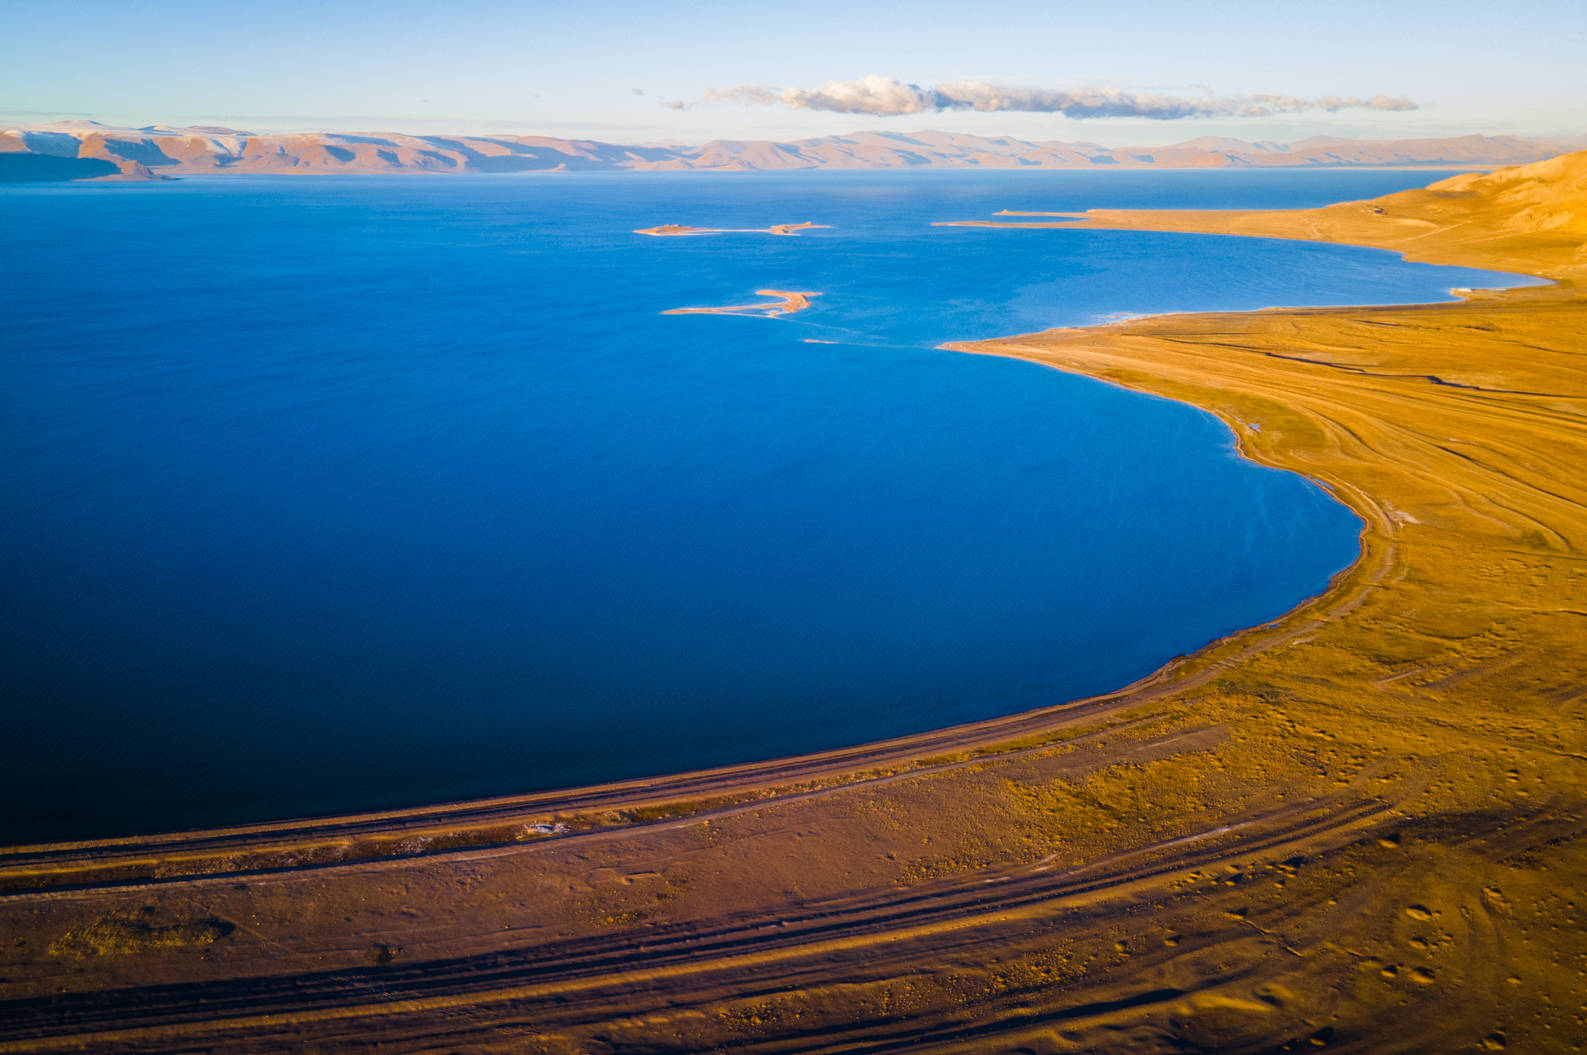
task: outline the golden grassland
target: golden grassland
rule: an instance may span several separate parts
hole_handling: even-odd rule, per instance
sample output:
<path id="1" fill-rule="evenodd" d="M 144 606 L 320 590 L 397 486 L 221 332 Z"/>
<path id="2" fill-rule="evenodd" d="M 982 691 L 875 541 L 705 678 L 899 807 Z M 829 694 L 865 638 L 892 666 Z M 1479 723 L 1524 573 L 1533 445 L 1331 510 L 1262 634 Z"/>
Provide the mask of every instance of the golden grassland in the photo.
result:
<path id="1" fill-rule="evenodd" d="M 0 1050 L 847 1051 L 1576 1051 L 1587 1033 L 1587 365 L 1583 294 L 1586 154 L 1363 203 L 1285 214 L 1097 214 L 1091 224 L 1328 239 L 1394 248 L 1418 259 L 1529 271 L 1557 282 L 1443 305 L 1170 316 L 979 343 L 963 350 L 1039 361 L 1210 409 L 1232 425 L 1249 457 L 1318 479 L 1363 517 L 1362 556 L 1325 594 L 1276 622 L 1229 637 L 1119 693 L 1041 712 L 811 757 L 569 792 L 323 821 L 0 851 Z"/>

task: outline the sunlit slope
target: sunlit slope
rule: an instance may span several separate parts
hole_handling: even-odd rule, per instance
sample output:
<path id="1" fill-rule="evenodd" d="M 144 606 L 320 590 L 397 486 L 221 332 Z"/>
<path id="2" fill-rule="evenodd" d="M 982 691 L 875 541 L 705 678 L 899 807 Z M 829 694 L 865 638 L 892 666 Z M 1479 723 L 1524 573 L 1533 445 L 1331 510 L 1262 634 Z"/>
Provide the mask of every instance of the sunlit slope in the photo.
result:
<path id="1" fill-rule="evenodd" d="M 1144 213 L 1098 210 L 1085 214 L 1091 226 L 1274 236 L 1369 245 L 1398 250 L 1413 259 L 1526 272 L 1561 279 L 1581 277 L 1587 266 L 1587 151 L 1481 174 L 1467 174 L 1373 200 L 1336 204 L 1321 209 L 1265 212 L 1183 211 Z"/>
<path id="2" fill-rule="evenodd" d="M 995 169 L 1244 168 L 1305 167 L 1491 166 L 1539 159 L 1587 146 L 1587 137 L 1464 136 L 1439 139 L 1357 140 L 1319 137 L 1288 144 L 1204 136 L 1171 146 L 1113 148 L 1087 142 L 1034 141 L 943 132 L 861 132 L 785 142 L 765 140 L 715 140 L 701 144 L 621 144 L 540 136 L 455 134 L 415 135 L 393 132 L 314 132 L 267 134 L 211 126 L 114 128 L 89 121 L 67 121 L 26 128 L 0 129 L 0 180 L 58 178 L 146 179 L 186 175 L 290 173 L 302 174 L 505 173 L 631 169 L 714 171 L 941 168 Z M 23 159 L 57 158 L 53 165 Z M 66 159 L 96 163 L 61 166 Z"/>

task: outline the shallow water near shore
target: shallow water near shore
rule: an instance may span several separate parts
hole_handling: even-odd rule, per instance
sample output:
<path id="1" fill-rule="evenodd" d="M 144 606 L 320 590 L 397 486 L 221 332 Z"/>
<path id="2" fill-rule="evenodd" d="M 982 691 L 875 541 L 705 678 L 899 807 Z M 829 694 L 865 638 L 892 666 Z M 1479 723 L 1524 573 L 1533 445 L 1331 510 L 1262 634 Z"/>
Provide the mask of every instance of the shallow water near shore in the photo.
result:
<path id="1" fill-rule="evenodd" d="M 1388 253 L 1334 246 L 1165 234 L 932 228 L 931 221 L 988 218 L 998 209 L 1301 207 L 1423 184 L 1428 173 L 881 173 L 716 177 L 629 174 L 471 179 L 229 178 L 154 185 L 6 188 L 0 197 L 0 701 L 0 843 L 407 805 L 613 779 L 839 746 L 1042 706 L 1120 686 L 1224 633 L 1281 615 L 1355 558 L 1357 518 L 1310 482 L 1238 459 L 1228 429 L 1204 413 L 1032 365 L 937 350 L 936 344 L 1149 312 L 1443 299 L 1449 287 L 1516 284 L 1512 276 L 1409 264 Z M 821 291 L 809 310 L 782 319 L 660 314 L 668 308 L 747 303 L 758 288 Z M 797 237 L 645 238 L 632 230 L 667 223 L 737 228 L 806 220 L 832 226 Z"/>

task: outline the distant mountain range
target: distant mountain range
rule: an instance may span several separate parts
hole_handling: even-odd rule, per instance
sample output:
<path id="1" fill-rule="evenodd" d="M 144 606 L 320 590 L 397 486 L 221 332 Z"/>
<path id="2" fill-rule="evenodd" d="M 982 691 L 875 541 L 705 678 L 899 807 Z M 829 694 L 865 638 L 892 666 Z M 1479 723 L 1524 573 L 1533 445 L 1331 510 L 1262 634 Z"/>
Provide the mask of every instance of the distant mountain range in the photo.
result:
<path id="1" fill-rule="evenodd" d="M 262 135 L 210 126 L 114 128 L 85 120 L 0 131 L 0 180 L 145 179 L 225 173 L 515 173 L 602 170 L 780 171 L 813 169 L 1004 168 L 1064 169 L 1367 166 L 1406 166 L 1484 168 L 1532 162 L 1587 147 L 1587 136 L 1559 137 L 1466 136 L 1440 139 L 1367 140 L 1315 137 L 1288 144 L 1206 136 L 1166 147 L 1111 148 L 1091 143 L 1041 142 L 940 132 L 864 132 L 787 142 L 718 140 L 699 145 L 621 145 L 589 140 L 523 136 L 410 135 L 390 133 L 307 133 Z"/>

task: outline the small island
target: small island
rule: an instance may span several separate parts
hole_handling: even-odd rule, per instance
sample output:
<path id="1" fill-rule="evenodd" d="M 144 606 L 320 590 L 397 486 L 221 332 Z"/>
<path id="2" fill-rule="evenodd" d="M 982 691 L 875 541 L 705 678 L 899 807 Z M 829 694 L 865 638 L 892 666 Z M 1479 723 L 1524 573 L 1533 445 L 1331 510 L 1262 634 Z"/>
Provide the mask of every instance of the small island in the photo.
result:
<path id="1" fill-rule="evenodd" d="M 805 231 L 816 229 L 830 229 L 830 225 L 803 222 L 801 223 L 777 224 L 762 228 L 743 228 L 739 229 L 698 227 L 678 224 L 666 224 L 644 229 L 638 229 L 633 233 L 657 237 L 688 237 L 736 233 L 761 234 L 790 237 L 796 236 Z"/>
<path id="2" fill-rule="evenodd" d="M 754 304 L 713 307 L 685 307 L 666 310 L 662 314 L 670 315 L 699 314 L 730 315 L 756 317 L 779 317 L 807 309 L 811 306 L 811 298 L 820 296 L 820 292 L 806 291 L 789 291 L 773 289 L 761 289 L 756 291 L 757 295 L 775 299 L 770 301 Z"/>

